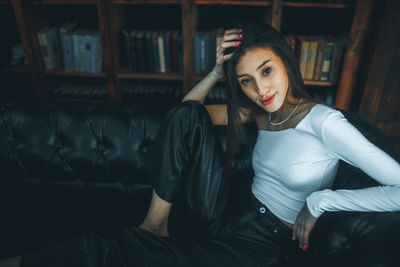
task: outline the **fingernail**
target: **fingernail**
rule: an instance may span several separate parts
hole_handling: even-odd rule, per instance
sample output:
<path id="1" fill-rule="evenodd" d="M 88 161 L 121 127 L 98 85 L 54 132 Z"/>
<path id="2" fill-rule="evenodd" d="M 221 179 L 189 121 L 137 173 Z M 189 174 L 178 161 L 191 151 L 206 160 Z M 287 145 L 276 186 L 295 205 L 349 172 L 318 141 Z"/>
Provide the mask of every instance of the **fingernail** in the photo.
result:
<path id="1" fill-rule="evenodd" d="M 243 42 L 240 41 L 237 41 L 236 44 L 239 45 Z"/>
<path id="2" fill-rule="evenodd" d="M 303 249 L 303 245 L 300 244 L 299 246 L 302 250 Z"/>
<path id="3" fill-rule="evenodd" d="M 292 238 L 293 242 L 295 239 L 294 235 Z"/>
<path id="4" fill-rule="evenodd" d="M 240 34 L 239 37 L 242 38 L 243 38 L 243 34 Z"/>
<path id="5" fill-rule="evenodd" d="M 242 32 L 242 29 L 239 29 L 239 32 Z"/>
<path id="6" fill-rule="evenodd" d="M 303 248 L 304 251 L 307 250 L 307 245 L 304 245 Z"/>

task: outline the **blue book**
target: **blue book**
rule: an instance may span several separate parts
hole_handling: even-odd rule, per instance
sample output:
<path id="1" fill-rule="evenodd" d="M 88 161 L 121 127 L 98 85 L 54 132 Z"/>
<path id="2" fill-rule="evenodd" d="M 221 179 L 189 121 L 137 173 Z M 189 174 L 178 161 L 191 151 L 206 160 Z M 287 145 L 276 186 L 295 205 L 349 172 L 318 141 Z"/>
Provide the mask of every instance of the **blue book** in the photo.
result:
<path id="1" fill-rule="evenodd" d="M 327 81 L 329 80 L 329 76 L 331 63 L 333 53 L 334 45 L 333 38 L 330 36 L 328 36 L 324 39 L 326 39 L 326 44 L 324 58 L 322 65 L 322 68 L 320 76 L 320 80 L 323 81 Z"/>
<path id="2" fill-rule="evenodd" d="M 147 58 L 146 62 L 147 64 L 147 72 L 152 73 L 154 73 L 155 68 L 154 63 L 154 58 L 153 60 L 154 55 L 153 54 L 152 35 L 152 31 L 148 30 L 149 31 L 145 31 L 145 47 Z"/>

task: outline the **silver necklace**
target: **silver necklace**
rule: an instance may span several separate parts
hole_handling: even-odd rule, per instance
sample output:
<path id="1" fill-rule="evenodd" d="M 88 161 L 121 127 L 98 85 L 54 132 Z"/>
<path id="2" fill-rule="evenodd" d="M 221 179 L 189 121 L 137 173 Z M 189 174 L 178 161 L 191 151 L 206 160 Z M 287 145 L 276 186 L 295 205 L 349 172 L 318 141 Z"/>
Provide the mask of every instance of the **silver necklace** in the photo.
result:
<path id="1" fill-rule="evenodd" d="M 271 118 L 271 114 L 269 111 L 268 119 L 268 123 L 271 125 L 275 126 L 280 125 L 284 123 L 290 119 L 290 118 L 295 112 L 301 103 L 303 99 L 304 98 L 301 98 L 293 110 L 283 121 L 279 122 L 276 123 L 272 122 Z"/>

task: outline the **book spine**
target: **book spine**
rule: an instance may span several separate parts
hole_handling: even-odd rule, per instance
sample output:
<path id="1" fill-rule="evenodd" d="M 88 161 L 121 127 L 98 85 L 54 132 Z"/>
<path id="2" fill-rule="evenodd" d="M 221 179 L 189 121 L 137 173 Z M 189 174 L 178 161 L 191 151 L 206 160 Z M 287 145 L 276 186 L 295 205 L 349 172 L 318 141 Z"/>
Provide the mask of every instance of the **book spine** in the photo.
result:
<path id="1" fill-rule="evenodd" d="M 85 34 L 83 33 L 81 34 L 80 34 L 78 38 L 79 40 L 79 50 L 78 71 L 80 72 L 84 72 L 85 70 Z"/>
<path id="2" fill-rule="evenodd" d="M 201 37 L 200 35 L 200 74 L 204 74 L 206 71 L 206 37 L 207 39 L 206 35 L 202 35 Z"/>
<path id="3" fill-rule="evenodd" d="M 196 75 L 200 75 L 201 71 L 200 66 L 200 37 L 197 33 L 194 37 L 194 74 Z"/>
<path id="4" fill-rule="evenodd" d="M 171 40 L 171 44 L 172 62 L 172 72 L 177 73 L 178 73 L 178 53 L 177 36 L 175 32 Z"/>
<path id="5" fill-rule="evenodd" d="M 152 42 L 151 32 L 147 31 L 148 32 L 145 32 L 146 47 L 147 61 L 147 71 L 150 73 L 154 73 L 155 68 L 154 64 Z"/>
<path id="6" fill-rule="evenodd" d="M 96 37 L 96 33 L 92 33 L 90 36 L 90 42 L 92 49 L 92 55 L 90 59 L 91 63 L 91 67 L 90 72 L 95 73 L 96 73 L 97 55 L 97 50 Z"/>
<path id="7" fill-rule="evenodd" d="M 152 41 L 153 53 L 154 65 L 155 69 L 154 72 L 156 73 L 160 73 L 160 57 L 158 45 L 158 33 L 156 32 L 154 32 L 152 36 Z"/>
<path id="8" fill-rule="evenodd" d="M 316 81 L 320 80 L 321 71 L 324 58 L 325 48 L 325 42 L 323 38 L 324 37 L 321 37 L 318 42 L 317 56 L 315 66 L 313 77 L 313 80 L 317 80 Z"/>
<path id="9" fill-rule="evenodd" d="M 122 34 L 125 45 L 124 46 L 125 54 L 126 52 L 124 59 L 127 59 L 127 64 L 129 72 L 130 71 L 132 71 L 132 67 L 130 51 L 130 42 L 129 33 L 126 29 L 122 30 Z"/>
<path id="10" fill-rule="evenodd" d="M 94 47 L 92 47 L 91 40 L 91 35 L 92 34 L 88 33 L 84 35 L 83 34 L 84 46 L 84 68 L 83 68 L 85 72 L 92 72 L 92 60 Z"/>
<path id="11" fill-rule="evenodd" d="M 101 73 L 103 70 L 103 50 L 102 46 L 101 37 L 99 32 L 96 32 L 96 37 L 95 39 L 97 52 L 96 50 L 96 56 L 97 60 L 96 65 L 96 73 Z"/>
<path id="12" fill-rule="evenodd" d="M 137 68 L 138 63 L 136 51 L 136 31 L 134 30 L 132 30 L 129 36 L 130 42 L 130 48 L 131 64 L 131 70 L 135 72 L 139 71 L 138 70 L 138 66 Z"/>
<path id="13" fill-rule="evenodd" d="M 46 69 L 50 69 L 50 64 L 48 60 L 48 54 L 44 39 L 42 33 L 38 33 L 38 37 L 41 53 L 45 68 Z"/>
<path id="14" fill-rule="evenodd" d="M 162 73 L 166 73 L 166 69 L 165 58 L 164 47 L 163 34 L 164 33 L 160 32 L 157 38 L 158 42 L 158 49 L 160 65 L 160 72 Z"/>
<path id="15" fill-rule="evenodd" d="M 178 56 L 178 73 L 180 74 L 184 74 L 183 67 L 183 41 L 181 33 L 180 32 L 177 38 L 177 42 Z"/>
<path id="16" fill-rule="evenodd" d="M 329 77 L 329 73 L 330 69 L 332 55 L 333 53 L 333 49 L 334 43 L 330 40 L 329 39 L 326 43 L 324 58 L 321 71 L 320 80 L 323 81 L 327 81 Z"/>
<path id="17" fill-rule="evenodd" d="M 318 45 L 318 41 L 317 43 L 315 39 L 316 38 L 310 37 L 309 48 L 305 75 L 305 79 L 308 80 L 312 80 L 315 66 L 316 57 Z"/>
<path id="18" fill-rule="evenodd" d="M 138 67 L 140 72 L 145 72 L 146 70 L 146 66 L 145 49 L 144 40 L 143 36 L 143 32 L 142 32 L 136 36 L 136 52 L 138 56 Z"/>
<path id="19" fill-rule="evenodd" d="M 331 66 L 331 70 L 329 75 L 329 79 L 331 82 L 335 82 L 338 80 L 338 76 L 341 62 L 343 55 L 344 46 L 344 42 L 342 39 L 338 39 L 335 43 L 334 50 L 332 58 Z"/>
<path id="20" fill-rule="evenodd" d="M 171 36 L 169 32 L 168 31 L 164 37 L 164 53 L 166 61 L 166 72 L 171 73 L 172 69 L 171 56 L 171 40 L 170 36 Z"/>
<path id="21" fill-rule="evenodd" d="M 305 75 L 307 64 L 309 49 L 309 42 L 304 40 L 302 40 L 301 43 L 300 61 L 300 68 L 301 74 L 303 79 L 305 79 Z"/>

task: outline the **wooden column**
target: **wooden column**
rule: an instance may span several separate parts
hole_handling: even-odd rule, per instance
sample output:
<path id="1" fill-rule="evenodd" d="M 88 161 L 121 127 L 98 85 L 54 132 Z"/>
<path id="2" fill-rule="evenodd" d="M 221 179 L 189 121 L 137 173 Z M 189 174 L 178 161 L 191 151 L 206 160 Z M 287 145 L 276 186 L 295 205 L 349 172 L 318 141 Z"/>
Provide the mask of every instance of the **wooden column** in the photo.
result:
<path id="1" fill-rule="evenodd" d="M 103 47 L 103 70 L 106 75 L 106 84 L 110 98 L 113 100 L 122 100 L 122 92 L 116 86 L 116 67 L 115 62 L 112 51 L 116 51 L 115 44 L 111 41 L 113 40 L 111 35 L 115 33 L 111 25 L 114 25 L 114 23 L 110 23 L 110 17 L 111 1 L 97 0 L 97 9 L 99 29 L 101 36 L 102 43 Z"/>
<path id="2" fill-rule="evenodd" d="M 194 75 L 193 52 L 193 35 L 195 30 L 195 26 L 197 19 L 197 6 L 193 4 L 191 0 L 182 0 L 182 24 L 183 46 L 183 62 L 184 70 L 183 91 L 183 95 L 186 95 L 192 88 L 194 84 Z"/>
<path id="3" fill-rule="evenodd" d="M 28 8 L 23 0 L 13 0 L 11 1 L 16 19 L 19 31 L 20 37 L 21 42 L 24 48 L 26 58 L 31 78 L 35 92 L 35 96 L 41 98 L 45 98 L 49 97 L 50 93 L 45 83 L 43 78 L 41 78 L 43 67 L 44 69 L 43 63 L 40 57 L 40 51 L 38 41 L 36 35 L 39 30 L 47 24 L 40 16 L 34 16 L 34 11 Z"/>
<path id="4" fill-rule="evenodd" d="M 360 108 L 359 113 L 372 121 L 376 122 L 386 135 L 393 137 L 400 138 L 400 15 L 400 1 L 396 0 L 388 0 L 382 21 L 379 27 L 379 34 L 366 79 L 367 79 Z M 399 142 L 399 150 L 400 148 L 400 140 Z"/>
<path id="5" fill-rule="evenodd" d="M 269 17 L 270 19 L 270 21 L 265 21 L 268 23 L 274 28 L 278 31 L 280 31 L 281 27 L 282 13 L 282 0 L 273 0 L 271 8 L 268 8 L 270 13 Z"/>
<path id="6" fill-rule="evenodd" d="M 354 92 L 356 80 L 359 72 L 359 65 L 360 59 L 364 45 L 364 41 L 370 18 L 373 2 L 373 0 L 357 0 L 356 7 L 348 44 L 346 47 L 342 70 L 342 74 L 339 82 L 337 95 L 336 98 L 336 107 L 342 109 L 349 109 Z"/>

